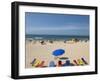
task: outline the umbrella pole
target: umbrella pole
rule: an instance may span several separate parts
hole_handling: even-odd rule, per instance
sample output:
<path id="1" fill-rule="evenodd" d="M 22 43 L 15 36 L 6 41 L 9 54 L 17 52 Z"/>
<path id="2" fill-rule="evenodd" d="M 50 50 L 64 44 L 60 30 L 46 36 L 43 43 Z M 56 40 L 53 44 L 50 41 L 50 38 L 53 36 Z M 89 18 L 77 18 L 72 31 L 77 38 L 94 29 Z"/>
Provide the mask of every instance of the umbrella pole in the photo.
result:
<path id="1" fill-rule="evenodd" d="M 55 59 L 56 60 L 60 57 L 57 56 L 53 58 Z"/>

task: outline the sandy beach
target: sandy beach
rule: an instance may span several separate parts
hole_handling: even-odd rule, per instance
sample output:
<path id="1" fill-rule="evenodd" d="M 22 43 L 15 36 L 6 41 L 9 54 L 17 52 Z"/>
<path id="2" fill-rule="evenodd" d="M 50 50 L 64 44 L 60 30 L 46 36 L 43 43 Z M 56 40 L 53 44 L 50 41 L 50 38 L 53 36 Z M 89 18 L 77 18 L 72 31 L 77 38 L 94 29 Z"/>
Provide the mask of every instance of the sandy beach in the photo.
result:
<path id="1" fill-rule="evenodd" d="M 39 60 L 44 61 L 45 61 L 44 65 L 47 66 L 48 66 L 50 61 L 55 61 L 56 64 L 58 60 L 55 60 L 53 54 L 52 56 L 52 52 L 56 49 L 64 49 L 65 51 L 65 53 L 61 56 L 59 57 L 67 57 L 71 60 L 69 61 L 73 63 L 73 60 L 77 59 L 75 60 L 82 58 L 83 56 L 88 63 L 89 65 L 89 41 L 80 41 L 76 42 L 70 41 L 63 42 L 65 41 L 53 41 L 53 43 L 51 43 L 47 41 L 46 40 L 44 45 L 43 45 L 39 42 L 41 41 L 36 41 L 34 40 L 30 41 L 26 40 L 26 61 L 25 59 L 26 63 L 25 67 L 28 68 L 33 68 L 32 64 L 31 63 L 35 57 L 36 58 Z"/>

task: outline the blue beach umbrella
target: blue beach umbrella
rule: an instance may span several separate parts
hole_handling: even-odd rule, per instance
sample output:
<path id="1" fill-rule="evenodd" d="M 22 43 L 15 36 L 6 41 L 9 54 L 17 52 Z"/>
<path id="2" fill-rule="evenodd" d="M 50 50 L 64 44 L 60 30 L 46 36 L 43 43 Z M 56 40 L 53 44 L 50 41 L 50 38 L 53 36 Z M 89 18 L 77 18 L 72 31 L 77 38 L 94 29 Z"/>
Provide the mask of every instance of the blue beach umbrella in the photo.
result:
<path id="1" fill-rule="evenodd" d="M 65 50 L 61 49 L 56 49 L 58 50 L 54 50 L 52 54 L 56 57 L 63 55 L 65 52 Z"/>

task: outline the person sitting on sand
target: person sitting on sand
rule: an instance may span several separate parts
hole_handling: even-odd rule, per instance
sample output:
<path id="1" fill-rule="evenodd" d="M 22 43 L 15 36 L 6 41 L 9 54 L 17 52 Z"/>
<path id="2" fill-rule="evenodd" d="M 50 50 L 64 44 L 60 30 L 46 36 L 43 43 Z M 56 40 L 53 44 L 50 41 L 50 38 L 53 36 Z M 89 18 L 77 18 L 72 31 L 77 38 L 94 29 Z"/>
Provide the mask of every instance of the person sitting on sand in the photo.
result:
<path id="1" fill-rule="evenodd" d="M 48 42 L 53 43 L 52 39 L 51 41 Z"/>
<path id="2" fill-rule="evenodd" d="M 39 42 L 43 45 L 47 44 L 43 41 Z"/>
<path id="3" fill-rule="evenodd" d="M 66 40 L 63 42 L 66 43 Z"/>
<path id="4" fill-rule="evenodd" d="M 79 40 L 75 38 L 73 39 L 72 40 L 72 41 L 77 42 L 79 42 Z"/>

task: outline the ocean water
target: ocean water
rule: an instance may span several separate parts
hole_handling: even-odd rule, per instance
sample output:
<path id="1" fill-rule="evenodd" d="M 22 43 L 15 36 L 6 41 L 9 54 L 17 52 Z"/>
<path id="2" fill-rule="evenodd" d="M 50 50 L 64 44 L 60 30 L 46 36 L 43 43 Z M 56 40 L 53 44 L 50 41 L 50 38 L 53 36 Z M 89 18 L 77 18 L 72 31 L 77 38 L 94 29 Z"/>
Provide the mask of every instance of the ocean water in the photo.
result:
<path id="1" fill-rule="evenodd" d="M 28 34 L 24 36 L 26 37 L 24 38 L 28 39 L 41 40 L 69 40 L 73 39 L 84 40 L 89 40 L 89 36 L 76 36 L 62 35 L 36 35 Z"/>

